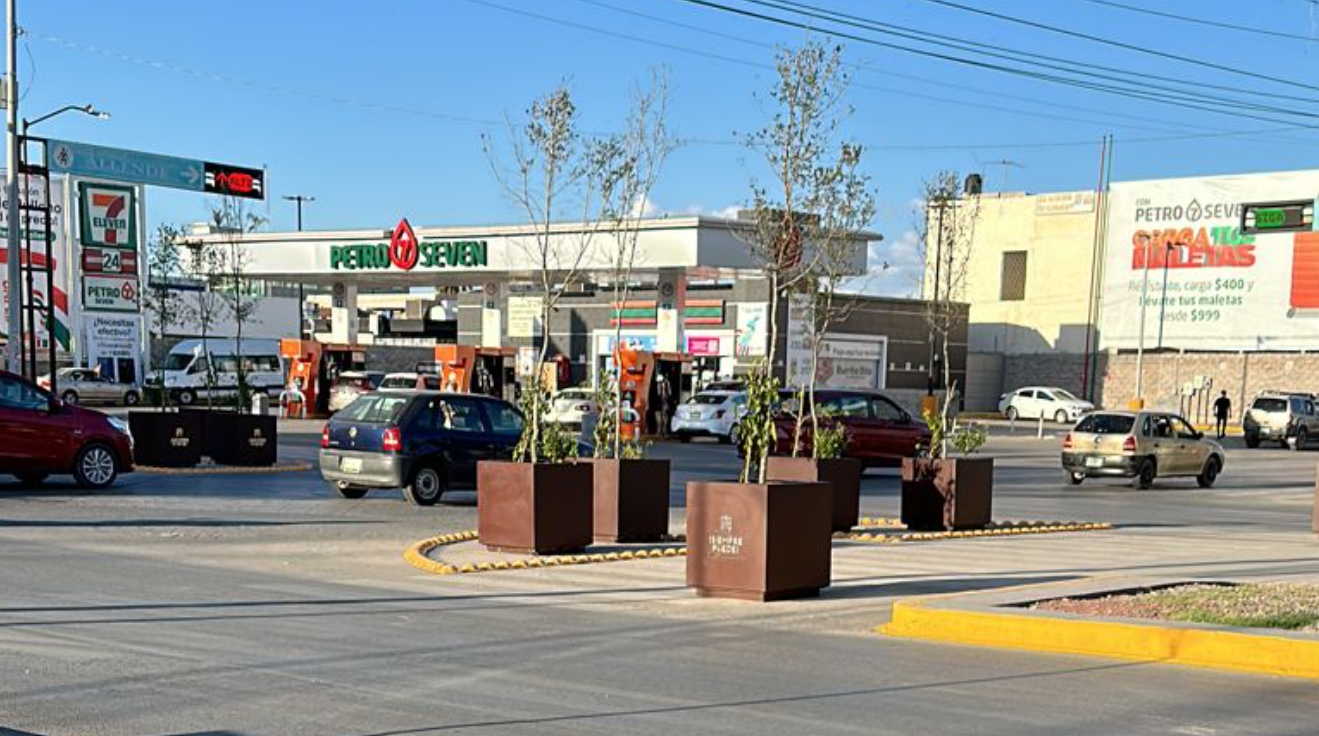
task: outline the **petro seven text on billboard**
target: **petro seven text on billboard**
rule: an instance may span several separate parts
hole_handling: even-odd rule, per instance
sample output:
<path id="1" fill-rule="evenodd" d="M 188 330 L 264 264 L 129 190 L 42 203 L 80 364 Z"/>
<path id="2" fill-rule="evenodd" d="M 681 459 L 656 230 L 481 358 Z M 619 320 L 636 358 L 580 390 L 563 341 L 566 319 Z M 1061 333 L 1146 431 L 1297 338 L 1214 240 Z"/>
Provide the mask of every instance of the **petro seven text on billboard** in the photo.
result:
<path id="1" fill-rule="evenodd" d="M 431 269 L 458 268 L 483 268 L 488 266 L 488 243 L 482 240 L 448 241 L 419 241 L 405 217 L 396 226 L 388 243 L 375 243 L 336 245 L 330 245 L 330 266 L 332 270 L 395 270 L 410 271 L 416 268 Z"/>

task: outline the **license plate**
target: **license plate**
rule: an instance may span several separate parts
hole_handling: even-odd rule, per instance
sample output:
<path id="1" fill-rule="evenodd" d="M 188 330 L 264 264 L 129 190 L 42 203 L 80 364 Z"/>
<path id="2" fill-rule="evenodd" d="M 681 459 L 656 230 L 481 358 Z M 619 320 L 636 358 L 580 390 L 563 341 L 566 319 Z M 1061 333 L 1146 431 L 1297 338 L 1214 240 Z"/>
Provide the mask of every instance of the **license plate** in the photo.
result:
<path id="1" fill-rule="evenodd" d="M 1087 457 L 1085 461 L 1086 467 L 1095 468 L 1103 467 L 1104 463 L 1104 457 Z"/>
<path id="2" fill-rule="evenodd" d="M 1267 428 L 1261 428 L 1258 433 L 1262 436 L 1270 436 L 1273 432 Z"/>
<path id="3" fill-rule="evenodd" d="M 354 458 L 347 457 L 341 458 L 340 465 L 341 471 L 348 473 L 357 474 L 361 472 L 362 466 L 362 462 L 360 458 Z"/>

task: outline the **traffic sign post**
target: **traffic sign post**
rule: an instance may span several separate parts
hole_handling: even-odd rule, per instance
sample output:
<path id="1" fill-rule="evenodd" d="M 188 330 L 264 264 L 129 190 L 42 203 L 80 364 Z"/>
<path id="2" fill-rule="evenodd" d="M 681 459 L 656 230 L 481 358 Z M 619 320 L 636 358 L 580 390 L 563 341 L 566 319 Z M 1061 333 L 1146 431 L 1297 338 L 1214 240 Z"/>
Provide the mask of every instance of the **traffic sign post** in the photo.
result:
<path id="1" fill-rule="evenodd" d="M 236 196 L 254 199 L 265 199 L 264 171 L 241 166 L 51 139 L 47 143 L 50 171 L 73 176 Z"/>
<path id="2" fill-rule="evenodd" d="M 1241 233 L 1246 234 L 1264 234 L 1278 232 L 1307 232 L 1315 229 L 1315 200 L 1297 200 L 1281 202 L 1249 203 L 1242 205 Z"/>

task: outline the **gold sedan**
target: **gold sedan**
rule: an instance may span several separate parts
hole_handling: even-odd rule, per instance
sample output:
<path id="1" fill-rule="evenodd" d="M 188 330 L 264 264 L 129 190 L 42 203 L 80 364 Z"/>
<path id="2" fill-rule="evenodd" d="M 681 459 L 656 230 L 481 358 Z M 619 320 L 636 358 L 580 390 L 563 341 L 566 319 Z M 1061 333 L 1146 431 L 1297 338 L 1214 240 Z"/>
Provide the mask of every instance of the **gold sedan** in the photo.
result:
<path id="1" fill-rule="evenodd" d="M 1100 411 L 1084 416 L 1064 439 L 1061 460 L 1069 480 L 1075 486 L 1087 478 L 1104 477 L 1132 478 L 1136 488 L 1149 489 L 1157 477 L 1194 477 L 1202 488 L 1211 487 L 1224 467 L 1225 453 L 1222 446 L 1195 429 L 1183 418 L 1175 414 L 1155 411 L 1127 412 Z"/>

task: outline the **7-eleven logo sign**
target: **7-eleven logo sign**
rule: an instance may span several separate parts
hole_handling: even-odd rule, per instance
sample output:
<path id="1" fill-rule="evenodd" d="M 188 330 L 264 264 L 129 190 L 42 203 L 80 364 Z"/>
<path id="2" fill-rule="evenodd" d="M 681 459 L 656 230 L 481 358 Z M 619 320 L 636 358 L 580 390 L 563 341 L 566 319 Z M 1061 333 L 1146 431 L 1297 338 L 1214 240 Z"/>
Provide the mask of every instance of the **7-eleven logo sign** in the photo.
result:
<path id="1" fill-rule="evenodd" d="M 83 184 L 81 188 L 82 221 L 81 238 L 83 246 L 96 246 L 126 248 L 136 248 L 133 188 L 115 186 Z"/>

